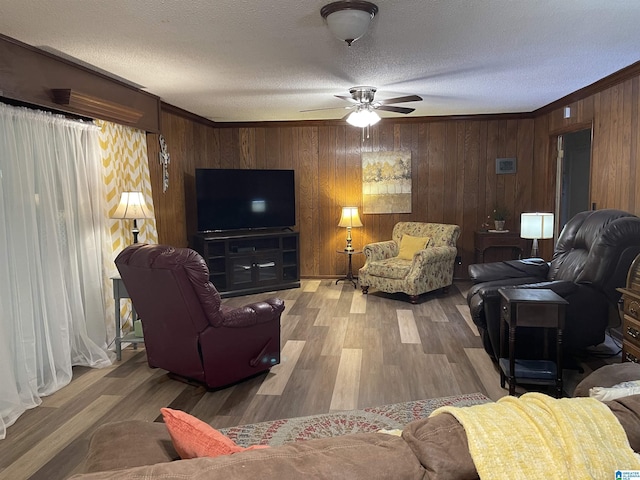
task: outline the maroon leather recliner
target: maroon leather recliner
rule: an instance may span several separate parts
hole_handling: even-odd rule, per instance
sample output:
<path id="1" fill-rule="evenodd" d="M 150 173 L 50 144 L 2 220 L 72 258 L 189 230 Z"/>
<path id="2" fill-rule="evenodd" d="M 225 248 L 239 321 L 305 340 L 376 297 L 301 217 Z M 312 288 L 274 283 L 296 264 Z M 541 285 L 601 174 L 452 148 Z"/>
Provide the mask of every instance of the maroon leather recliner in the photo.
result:
<path id="1" fill-rule="evenodd" d="M 209 280 L 209 271 L 203 258 L 194 250 L 163 245 L 134 244 L 124 249 L 114 261 L 142 323 L 148 362 L 150 366 L 164 369 L 175 375 L 204 384 L 210 388 L 221 388 L 267 370 L 280 362 L 280 318 L 284 308 L 283 300 L 274 298 L 237 308 L 222 305 L 220 295 Z"/>

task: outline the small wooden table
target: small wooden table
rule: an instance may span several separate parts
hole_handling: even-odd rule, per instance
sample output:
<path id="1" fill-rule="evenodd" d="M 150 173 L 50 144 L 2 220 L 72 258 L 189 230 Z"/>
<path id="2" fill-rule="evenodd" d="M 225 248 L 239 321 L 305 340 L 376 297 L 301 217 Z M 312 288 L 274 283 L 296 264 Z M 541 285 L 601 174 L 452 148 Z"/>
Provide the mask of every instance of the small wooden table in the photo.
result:
<path id="1" fill-rule="evenodd" d="M 566 306 L 568 302 L 550 289 L 500 288 L 498 291 L 501 296 L 500 349 L 499 365 L 500 369 L 501 387 L 505 387 L 505 378 L 509 383 L 509 395 L 515 395 L 516 380 L 521 380 L 525 383 L 549 385 L 555 383 L 557 399 L 561 397 L 563 385 L 562 374 L 562 332 L 564 327 Z M 515 340 L 517 327 L 556 328 L 556 361 L 544 360 L 520 360 L 515 358 Z M 505 357 L 504 346 L 505 324 L 508 328 L 509 347 L 508 358 Z"/>
<path id="2" fill-rule="evenodd" d="M 340 278 L 336 281 L 336 285 L 341 281 L 348 281 L 352 283 L 355 289 L 357 286 L 357 277 L 353 275 L 352 270 L 352 255 L 357 254 L 362 254 L 362 251 L 350 250 L 337 250 L 337 253 L 344 254 L 348 255 L 348 271 L 345 277 Z"/>
<path id="3" fill-rule="evenodd" d="M 474 233 L 475 263 L 481 263 L 506 260 L 513 260 L 523 257 L 528 247 L 529 243 L 526 239 L 521 238 L 519 232 L 506 231 L 502 233 L 494 232 L 486 232 L 476 231 Z"/>

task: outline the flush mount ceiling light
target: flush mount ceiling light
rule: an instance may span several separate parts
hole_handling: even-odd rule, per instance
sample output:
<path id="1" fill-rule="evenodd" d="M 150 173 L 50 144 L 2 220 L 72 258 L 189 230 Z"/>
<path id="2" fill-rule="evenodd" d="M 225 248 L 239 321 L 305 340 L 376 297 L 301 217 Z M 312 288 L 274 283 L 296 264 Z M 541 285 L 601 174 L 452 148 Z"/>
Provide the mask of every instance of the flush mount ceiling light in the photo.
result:
<path id="1" fill-rule="evenodd" d="M 375 4 L 365 1 L 337 1 L 321 7 L 321 15 L 326 21 L 329 29 L 333 35 L 345 42 L 350 46 L 356 40 L 362 37 L 366 32 L 373 18 L 378 12 L 378 8 Z"/>

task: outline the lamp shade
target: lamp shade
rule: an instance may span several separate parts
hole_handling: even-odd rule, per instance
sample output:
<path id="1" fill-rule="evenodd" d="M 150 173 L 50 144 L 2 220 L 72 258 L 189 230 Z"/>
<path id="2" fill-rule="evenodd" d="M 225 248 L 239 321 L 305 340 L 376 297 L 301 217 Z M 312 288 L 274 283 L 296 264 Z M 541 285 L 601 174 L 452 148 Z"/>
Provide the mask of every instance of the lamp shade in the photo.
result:
<path id="1" fill-rule="evenodd" d="M 111 216 L 111 218 L 118 219 L 143 219 L 154 218 L 147 205 L 143 193 L 133 191 L 135 192 L 122 192 L 119 204 L 114 212 Z"/>
<path id="2" fill-rule="evenodd" d="M 342 214 L 338 226 L 341 227 L 362 227 L 363 225 L 359 217 L 358 211 L 358 207 L 342 207 Z"/>
<path id="3" fill-rule="evenodd" d="M 362 37 L 367 31 L 371 22 L 378 10 L 378 6 L 366 1 L 353 1 L 338 1 L 324 6 L 321 10 L 322 17 L 326 19 L 327 25 L 332 34 L 341 40 L 346 42 L 350 46 L 352 42 Z"/>
<path id="4" fill-rule="evenodd" d="M 554 222 L 554 213 L 537 213 L 521 213 L 520 237 L 528 239 L 546 239 L 553 238 Z"/>

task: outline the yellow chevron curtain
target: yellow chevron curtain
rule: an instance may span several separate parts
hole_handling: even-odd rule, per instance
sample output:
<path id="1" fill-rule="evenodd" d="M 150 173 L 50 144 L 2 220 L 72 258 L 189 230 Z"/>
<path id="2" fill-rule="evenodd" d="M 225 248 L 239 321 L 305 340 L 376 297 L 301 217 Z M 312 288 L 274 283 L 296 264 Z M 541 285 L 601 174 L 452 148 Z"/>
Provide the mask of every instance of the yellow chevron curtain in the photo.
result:
<path id="1" fill-rule="evenodd" d="M 105 186 L 107 210 L 106 214 L 109 218 L 117 207 L 122 191 L 138 191 L 143 193 L 147 205 L 152 213 L 154 212 L 147 153 L 146 132 L 132 128 L 96 119 L 96 124 L 102 128 L 99 135 Z M 112 276 L 119 275 L 113 261 L 123 248 L 133 243 L 132 228 L 132 220 L 109 219 L 110 231 L 111 256 L 105 255 L 104 276 L 103 280 L 104 286 L 107 317 L 107 334 L 109 339 L 115 338 L 115 328 L 113 288 Z M 157 232 L 155 219 L 138 220 L 139 243 L 157 243 Z M 122 302 L 121 315 L 124 330 L 132 330 L 131 311 L 129 302 Z"/>

